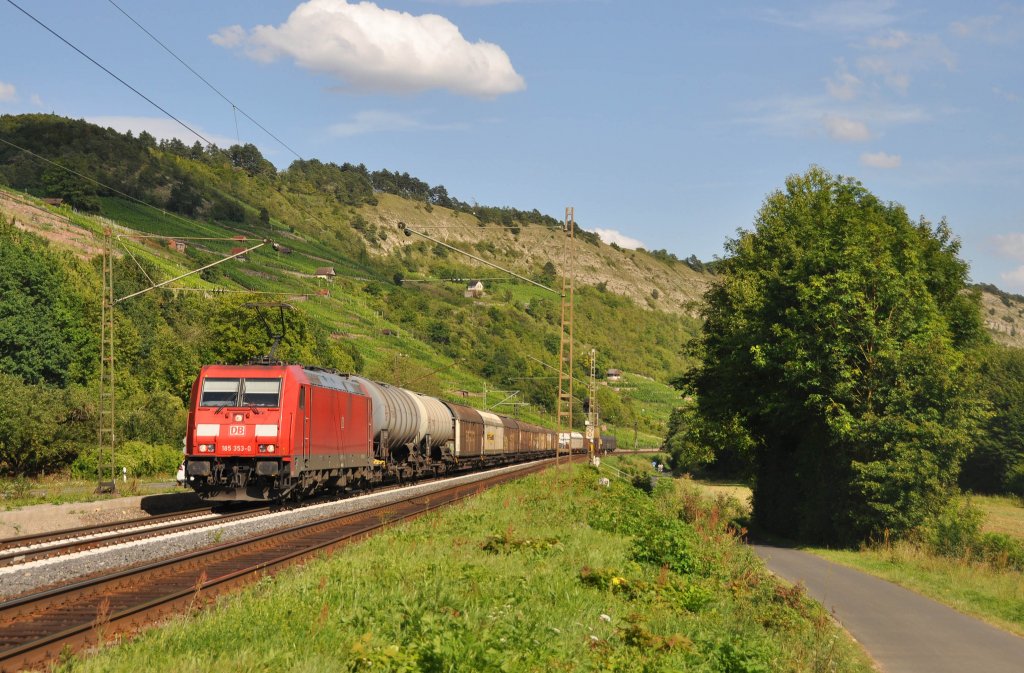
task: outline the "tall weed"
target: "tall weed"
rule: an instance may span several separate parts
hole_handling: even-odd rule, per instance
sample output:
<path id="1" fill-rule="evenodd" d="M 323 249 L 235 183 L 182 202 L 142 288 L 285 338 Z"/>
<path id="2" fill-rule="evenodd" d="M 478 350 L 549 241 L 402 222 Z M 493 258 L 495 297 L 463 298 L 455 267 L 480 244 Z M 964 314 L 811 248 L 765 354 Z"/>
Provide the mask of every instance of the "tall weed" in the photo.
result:
<path id="1" fill-rule="evenodd" d="M 1024 571 L 1024 540 L 1001 533 L 982 533 L 984 513 L 972 504 L 969 498 L 962 498 L 953 501 L 938 515 L 926 525 L 923 531 L 924 540 L 930 551 L 937 555 L 969 562 L 973 561 L 986 563 L 997 569 L 1008 569 Z"/>

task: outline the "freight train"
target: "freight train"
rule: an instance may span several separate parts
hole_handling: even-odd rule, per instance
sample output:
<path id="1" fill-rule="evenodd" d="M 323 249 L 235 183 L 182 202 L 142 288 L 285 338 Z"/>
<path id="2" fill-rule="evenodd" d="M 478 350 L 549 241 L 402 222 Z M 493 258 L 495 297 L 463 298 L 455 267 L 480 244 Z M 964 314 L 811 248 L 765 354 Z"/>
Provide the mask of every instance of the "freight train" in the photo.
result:
<path id="1" fill-rule="evenodd" d="M 301 499 L 323 491 L 336 491 L 554 456 L 559 444 L 557 432 L 518 420 L 442 400 L 357 376 L 293 364 L 258 363 L 242 366 L 204 365 L 192 388 L 186 440 L 185 480 L 204 499 L 217 501 Z"/>

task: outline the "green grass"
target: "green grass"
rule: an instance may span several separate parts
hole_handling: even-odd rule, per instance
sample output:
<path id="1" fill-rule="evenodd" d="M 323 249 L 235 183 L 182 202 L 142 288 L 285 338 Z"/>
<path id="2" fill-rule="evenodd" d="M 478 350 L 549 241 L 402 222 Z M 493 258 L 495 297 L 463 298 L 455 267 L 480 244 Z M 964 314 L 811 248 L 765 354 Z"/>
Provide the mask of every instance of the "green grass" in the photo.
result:
<path id="1" fill-rule="evenodd" d="M 826 558 L 872 573 L 942 602 L 962 612 L 968 613 L 1024 636 L 1024 573 L 1005 564 L 982 562 L 965 551 L 962 557 L 948 557 L 935 554 L 922 543 L 914 541 L 897 541 L 866 547 L 857 551 L 809 550 Z M 1019 499 L 993 496 L 971 496 L 969 502 L 983 513 L 982 531 L 1009 535 L 1024 540 L 1024 510 Z"/>
<path id="2" fill-rule="evenodd" d="M 852 551 L 813 549 L 807 550 L 828 559 L 873 574 L 932 598 L 962 612 L 973 615 L 1024 637 L 1024 573 L 1011 570 L 999 570 L 965 559 L 952 559 L 931 554 L 917 545 L 907 542 L 896 542 L 885 546 Z"/>
<path id="3" fill-rule="evenodd" d="M 972 503 L 984 512 L 985 518 L 982 528 L 984 532 L 1003 533 L 1024 539 L 1024 498 L 1009 496 L 988 496 L 974 495 L 970 497 Z"/>
<path id="4" fill-rule="evenodd" d="M 285 572 L 194 617 L 182 617 L 125 645 L 104 650 L 93 657 L 65 662 L 58 670 L 71 671 L 320 671 L 870 671 L 867 660 L 821 608 L 794 589 L 777 584 L 741 542 L 704 517 L 691 526 L 677 517 L 684 502 L 670 485 L 653 498 L 616 479 L 610 489 L 599 488 L 595 471 L 582 467 L 539 475 L 495 490 L 310 563 L 304 569 Z M 679 571 L 650 562 L 627 529 L 643 538 L 658 538 L 665 529 L 673 532 L 664 561 Z"/>
<path id="5" fill-rule="evenodd" d="M 82 502 L 90 502 L 134 495 L 147 495 L 177 491 L 174 487 L 161 482 L 172 482 L 175 478 L 173 472 L 165 475 L 156 475 L 142 479 L 132 478 L 125 482 L 117 481 L 118 492 L 114 494 L 99 494 L 95 492 L 97 484 L 96 480 L 85 480 L 60 477 L 31 479 L 25 478 L 12 478 L 0 479 L 0 509 L 9 510 L 43 504 L 62 504 Z"/>
<path id="6" fill-rule="evenodd" d="M 1024 573 L 1010 569 L 997 568 L 965 558 L 949 558 L 932 553 L 920 543 L 900 541 L 856 550 L 835 550 L 806 547 L 806 551 L 883 578 L 1018 634 L 1024 636 Z M 1024 538 L 1024 508 L 1017 498 L 990 496 L 971 496 L 971 502 L 985 513 L 983 531 L 1004 533 Z M 701 481 L 695 483 L 708 495 L 726 494 L 749 504 L 750 489 L 744 485 Z"/>

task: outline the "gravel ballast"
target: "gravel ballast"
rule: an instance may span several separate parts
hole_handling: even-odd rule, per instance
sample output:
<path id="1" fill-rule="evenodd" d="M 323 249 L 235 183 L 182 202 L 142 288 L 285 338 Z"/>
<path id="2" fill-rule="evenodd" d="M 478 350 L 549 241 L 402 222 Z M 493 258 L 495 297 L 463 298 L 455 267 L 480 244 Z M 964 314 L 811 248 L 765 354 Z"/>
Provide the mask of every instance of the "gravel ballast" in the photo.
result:
<path id="1" fill-rule="evenodd" d="M 223 543 L 252 537 L 275 530 L 336 515 L 389 504 L 411 496 L 428 495 L 454 485 L 470 483 L 491 476 L 519 471 L 533 464 L 526 463 L 453 478 L 362 495 L 343 500 L 314 504 L 296 509 L 273 512 L 254 518 L 206 527 L 197 531 L 183 531 L 149 539 L 135 541 L 115 546 L 89 550 L 50 559 L 46 559 L 0 569 L 0 599 L 5 600 L 22 594 L 65 583 L 93 574 L 148 563 Z"/>

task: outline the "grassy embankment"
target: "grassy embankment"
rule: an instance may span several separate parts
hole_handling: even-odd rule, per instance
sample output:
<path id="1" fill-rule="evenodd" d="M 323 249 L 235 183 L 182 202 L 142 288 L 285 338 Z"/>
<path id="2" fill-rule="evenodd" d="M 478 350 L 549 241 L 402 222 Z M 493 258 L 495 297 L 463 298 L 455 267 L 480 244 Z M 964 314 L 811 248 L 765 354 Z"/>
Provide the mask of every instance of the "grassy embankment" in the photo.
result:
<path id="1" fill-rule="evenodd" d="M 969 553 L 953 558 L 932 553 L 925 544 L 908 541 L 891 541 L 854 550 L 837 550 L 809 548 L 805 550 L 841 564 L 859 569 L 930 597 L 965 613 L 973 615 L 1020 635 L 1024 635 L 1024 575 L 1021 571 L 980 562 Z M 1024 540 L 1024 504 L 1017 498 L 972 495 L 969 501 L 985 515 L 981 530 L 986 533 L 1002 533 Z M 700 482 L 701 489 L 713 493 L 725 491 L 749 504 L 749 488 L 733 484 L 726 486 Z"/>
<path id="2" fill-rule="evenodd" d="M 51 504 L 55 505 L 82 502 L 89 502 L 127 496 L 149 495 L 183 491 L 180 487 L 174 486 L 175 472 L 150 476 L 145 479 L 131 478 L 124 482 L 119 479 L 117 483 L 118 492 L 114 495 L 96 493 L 97 479 L 75 479 L 60 475 L 29 479 L 25 478 L 0 478 L 0 510 L 10 510 L 42 504 Z"/>
<path id="3" fill-rule="evenodd" d="M 616 478 L 606 490 L 591 467 L 577 467 L 570 471 L 548 472 L 483 494 L 456 507 L 433 514 L 308 564 L 303 570 L 285 572 L 194 617 L 182 617 L 126 645 L 62 665 L 63 671 L 207 670 L 380 671 L 869 671 L 865 657 L 821 609 L 798 590 L 779 585 L 726 526 L 727 513 L 677 489 L 676 482 L 663 478 L 653 497 Z"/>

